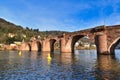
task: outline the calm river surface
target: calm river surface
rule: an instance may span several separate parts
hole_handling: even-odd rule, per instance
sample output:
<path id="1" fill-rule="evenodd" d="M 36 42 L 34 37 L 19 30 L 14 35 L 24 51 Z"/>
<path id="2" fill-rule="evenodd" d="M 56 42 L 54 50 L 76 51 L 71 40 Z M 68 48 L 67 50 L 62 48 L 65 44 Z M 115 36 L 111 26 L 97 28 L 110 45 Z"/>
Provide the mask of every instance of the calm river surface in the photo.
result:
<path id="1" fill-rule="evenodd" d="M 0 51 L 0 80 L 120 80 L 120 50 L 116 50 L 116 52 L 115 56 L 111 56 L 107 55 L 97 56 L 96 51 L 94 50 L 76 50 L 74 55 L 73 55 L 69 53 L 62 53 L 60 54 L 59 52 L 51 53 L 51 54 L 48 52 L 43 53 L 39 52 L 27 52 L 9 51 Z"/>

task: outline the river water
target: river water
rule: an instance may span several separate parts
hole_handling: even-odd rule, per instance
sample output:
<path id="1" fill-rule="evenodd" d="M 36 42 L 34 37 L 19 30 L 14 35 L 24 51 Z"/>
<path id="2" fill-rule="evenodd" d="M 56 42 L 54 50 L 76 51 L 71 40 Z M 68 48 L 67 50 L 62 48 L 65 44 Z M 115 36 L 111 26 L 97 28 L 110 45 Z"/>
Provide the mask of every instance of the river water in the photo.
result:
<path id="1" fill-rule="evenodd" d="M 97 56 L 96 51 L 94 50 L 76 50 L 74 54 L 68 53 L 61 53 L 57 52 L 57 51 L 53 53 L 45 52 L 44 53 L 38 52 L 30 52 L 12 51 L 0 51 L 0 80 L 120 80 L 120 50 L 116 50 L 116 54 L 111 56 L 107 55 L 105 55 Z"/>

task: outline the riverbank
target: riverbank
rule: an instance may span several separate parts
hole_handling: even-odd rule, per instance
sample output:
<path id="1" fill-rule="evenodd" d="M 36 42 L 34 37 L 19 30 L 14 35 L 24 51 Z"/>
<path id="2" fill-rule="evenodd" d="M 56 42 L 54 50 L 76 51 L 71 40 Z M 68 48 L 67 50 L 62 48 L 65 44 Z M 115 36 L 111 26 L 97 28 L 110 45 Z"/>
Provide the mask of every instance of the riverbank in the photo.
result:
<path id="1" fill-rule="evenodd" d="M 0 49 L 1 51 L 8 50 L 19 50 L 19 45 L 13 44 L 7 45 L 3 44 L 5 45 L 0 45 Z"/>
<path id="2" fill-rule="evenodd" d="M 95 50 L 97 48 L 94 46 L 86 47 L 80 46 L 75 48 L 77 50 Z"/>

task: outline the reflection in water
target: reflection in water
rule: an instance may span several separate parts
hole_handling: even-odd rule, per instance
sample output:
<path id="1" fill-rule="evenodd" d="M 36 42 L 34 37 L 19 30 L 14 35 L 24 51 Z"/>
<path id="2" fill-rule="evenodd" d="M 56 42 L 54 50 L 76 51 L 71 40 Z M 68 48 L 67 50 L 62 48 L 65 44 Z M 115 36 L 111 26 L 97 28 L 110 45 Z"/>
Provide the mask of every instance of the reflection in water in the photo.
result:
<path id="1" fill-rule="evenodd" d="M 73 79 L 76 78 L 74 79 L 81 80 L 95 80 L 95 76 L 94 71 L 96 63 L 96 54 L 94 54 L 94 51 L 85 50 L 79 51 L 79 50 L 75 52 L 74 57 L 74 62 L 73 60 L 74 64 L 72 67 L 73 73 Z"/>
<path id="2" fill-rule="evenodd" d="M 60 59 L 63 65 L 64 64 L 71 64 L 72 62 L 72 53 L 61 53 L 60 58 Z"/>
<path id="3" fill-rule="evenodd" d="M 70 53 L 57 53 L 43 52 L 45 53 L 37 52 L 30 52 L 24 51 L 20 52 L 14 51 L 5 51 L 7 52 L 1 51 L 0 54 L 0 80 L 120 80 L 120 55 L 117 54 L 115 58 L 115 56 L 102 55 L 97 57 L 96 52 L 97 51 L 90 50 L 92 51 L 87 50 L 83 50 L 81 51 L 76 51 L 74 55 Z"/>
<path id="4" fill-rule="evenodd" d="M 98 57 L 98 64 L 100 69 L 104 71 L 108 71 L 111 70 L 112 66 L 112 62 L 113 56 L 107 55 L 101 55 L 99 56 Z"/>
<path id="5" fill-rule="evenodd" d="M 44 59 L 46 61 L 48 66 L 52 65 L 51 64 L 52 59 L 53 57 L 53 53 L 47 52 L 42 53 L 42 57 L 41 55 L 42 59 Z"/>
<path id="6" fill-rule="evenodd" d="M 22 51 L 20 51 L 18 53 L 20 57 L 22 55 Z"/>
<path id="7" fill-rule="evenodd" d="M 118 62 L 116 62 L 116 59 L 114 55 L 102 55 L 98 56 L 98 66 L 97 64 L 99 71 L 97 74 L 99 76 L 96 76 L 100 79 L 107 80 L 115 80 L 119 79 L 119 78 L 116 73 L 118 71 L 115 71 L 116 65 L 116 63 L 118 67 L 119 65 L 120 66 L 119 64 L 118 66 Z M 120 70 L 119 68 L 118 70 Z M 97 69 L 97 71 L 98 71 L 98 70 Z"/>
<path id="8" fill-rule="evenodd" d="M 8 56 L 9 61 L 8 59 L 9 64 L 13 64 L 19 62 L 19 58 L 18 54 L 14 54 L 17 52 L 12 51 L 8 53 L 9 57 Z M 16 60 L 16 58 L 17 58 L 17 59 Z"/>
<path id="9" fill-rule="evenodd" d="M 31 59 L 37 60 L 38 54 L 38 52 L 31 52 L 29 55 Z"/>
<path id="10" fill-rule="evenodd" d="M 51 63 L 51 59 L 52 59 L 50 55 L 50 53 L 48 53 L 47 60 L 48 61 L 48 65 L 52 64 Z"/>

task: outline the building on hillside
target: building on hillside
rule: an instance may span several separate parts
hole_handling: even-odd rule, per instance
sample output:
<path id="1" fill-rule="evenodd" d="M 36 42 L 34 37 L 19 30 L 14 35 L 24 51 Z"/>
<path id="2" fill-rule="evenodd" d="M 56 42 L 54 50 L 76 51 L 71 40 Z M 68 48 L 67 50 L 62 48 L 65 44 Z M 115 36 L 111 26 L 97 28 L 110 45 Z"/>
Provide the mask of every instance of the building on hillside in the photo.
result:
<path id="1" fill-rule="evenodd" d="M 8 37 L 13 38 L 15 35 L 16 34 L 10 33 L 9 32 Z"/>
<path id="2" fill-rule="evenodd" d="M 30 41 L 35 41 L 37 39 L 35 37 L 31 37 Z"/>
<path id="3" fill-rule="evenodd" d="M 84 43 L 84 47 L 86 48 L 89 48 L 90 46 L 90 44 L 88 43 Z"/>

